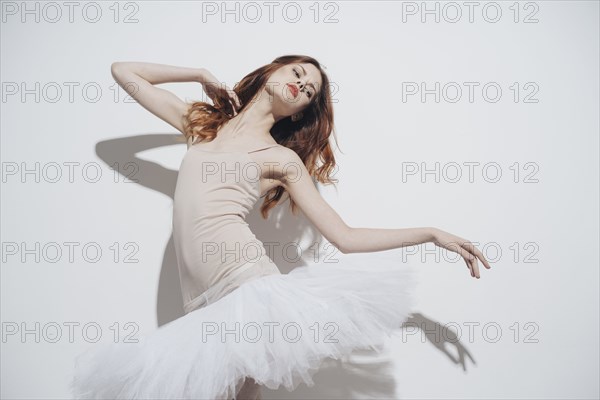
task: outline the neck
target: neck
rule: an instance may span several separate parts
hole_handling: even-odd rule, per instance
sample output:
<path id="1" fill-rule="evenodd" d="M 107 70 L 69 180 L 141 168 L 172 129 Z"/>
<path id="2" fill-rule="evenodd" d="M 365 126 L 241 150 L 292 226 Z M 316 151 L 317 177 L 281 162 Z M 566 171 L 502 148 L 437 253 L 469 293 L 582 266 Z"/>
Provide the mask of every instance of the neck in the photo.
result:
<path id="1" fill-rule="evenodd" d="M 285 117 L 284 115 L 279 116 L 274 114 L 269 95 L 265 90 L 254 98 L 244 110 L 224 124 L 222 131 L 225 135 L 233 137 L 250 136 L 258 140 L 267 141 L 272 141 L 273 139 L 270 133 L 271 129 L 276 122 Z"/>

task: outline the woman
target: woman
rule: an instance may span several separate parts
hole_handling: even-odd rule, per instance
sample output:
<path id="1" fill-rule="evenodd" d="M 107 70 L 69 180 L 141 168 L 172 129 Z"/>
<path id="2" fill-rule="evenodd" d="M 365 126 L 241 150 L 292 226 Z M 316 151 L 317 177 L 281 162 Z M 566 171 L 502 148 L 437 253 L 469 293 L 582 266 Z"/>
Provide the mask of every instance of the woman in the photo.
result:
<path id="1" fill-rule="evenodd" d="M 336 263 L 298 267 L 288 274 L 281 274 L 246 223 L 246 216 L 260 198 L 265 197 L 260 209 L 264 218 L 286 193 L 294 214 L 298 206 L 322 235 L 343 253 L 370 253 L 430 242 L 462 255 L 472 277 L 480 278 L 477 257 L 489 270 L 490 266 L 479 250 L 466 240 L 435 228 L 387 229 L 352 228 L 322 199 L 311 178 L 331 184 L 329 175 L 336 164 L 329 143 L 334 121 L 328 78 L 318 61 L 308 56 L 292 55 L 280 57 L 247 75 L 232 91 L 219 85 L 216 78 L 206 70 L 136 62 L 119 62 L 112 65 L 113 78 L 144 107 L 182 132 L 189 146 L 180 166 L 174 198 L 173 232 L 184 303 L 185 316 L 162 326 L 135 345 L 110 345 L 79 355 L 72 389 L 78 398 L 215 398 L 260 399 L 260 387 L 295 389 L 300 382 L 313 385 L 312 376 L 326 357 L 339 359 L 357 348 L 378 348 L 385 336 L 407 319 L 412 302 L 410 292 L 414 286 L 412 275 L 397 261 L 370 254 L 366 262 L 347 259 Z M 194 81 L 201 83 L 214 105 L 203 102 L 187 104 L 155 83 Z M 281 327 L 294 328 L 291 334 Z"/>

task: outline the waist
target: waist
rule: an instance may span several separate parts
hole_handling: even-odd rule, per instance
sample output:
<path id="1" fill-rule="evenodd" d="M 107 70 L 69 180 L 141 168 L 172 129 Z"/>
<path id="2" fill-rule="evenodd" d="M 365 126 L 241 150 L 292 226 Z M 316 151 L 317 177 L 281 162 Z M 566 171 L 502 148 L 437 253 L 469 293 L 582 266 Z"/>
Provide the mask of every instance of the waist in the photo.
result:
<path id="1" fill-rule="evenodd" d="M 184 310 L 186 314 L 196 309 L 204 307 L 217 301 L 237 288 L 244 283 L 267 275 L 280 274 L 280 272 L 276 265 L 271 261 L 266 253 L 256 261 L 251 261 L 241 265 L 211 286 L 200 295 L 196 297 L 184 305 Z"/>

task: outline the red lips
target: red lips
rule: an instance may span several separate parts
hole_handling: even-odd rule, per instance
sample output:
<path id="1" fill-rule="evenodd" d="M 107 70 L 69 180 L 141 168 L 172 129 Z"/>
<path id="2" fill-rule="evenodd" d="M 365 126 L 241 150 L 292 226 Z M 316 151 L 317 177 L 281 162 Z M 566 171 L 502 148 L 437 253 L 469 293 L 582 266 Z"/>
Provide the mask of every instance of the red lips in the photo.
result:
<path id="1" fill-rule="evenodd" d="M 291 91 L 294 98 L 296 98 L 298 94 L 298 89 L 295 85 L 291 84 L 288 84 L 288 86 L 290 90 Z"/>

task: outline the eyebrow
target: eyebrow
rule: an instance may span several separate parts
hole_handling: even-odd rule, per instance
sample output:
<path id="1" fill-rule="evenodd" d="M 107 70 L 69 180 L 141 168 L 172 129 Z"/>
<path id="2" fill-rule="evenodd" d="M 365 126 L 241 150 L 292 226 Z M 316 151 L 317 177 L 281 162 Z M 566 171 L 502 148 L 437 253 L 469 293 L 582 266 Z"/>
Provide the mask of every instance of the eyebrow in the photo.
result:
<path id="1" fill-rule="evenodd" d="M 303 66 L 300 64 L 298 64 L 298 65 L 302 70 L 305 76 L 306 74 L 307 76 L 307 73 Z M 309 83 L 310 87 L 311 85 L 316 95 L 317 90 L 314 84 L 313 83 Z"/>

